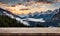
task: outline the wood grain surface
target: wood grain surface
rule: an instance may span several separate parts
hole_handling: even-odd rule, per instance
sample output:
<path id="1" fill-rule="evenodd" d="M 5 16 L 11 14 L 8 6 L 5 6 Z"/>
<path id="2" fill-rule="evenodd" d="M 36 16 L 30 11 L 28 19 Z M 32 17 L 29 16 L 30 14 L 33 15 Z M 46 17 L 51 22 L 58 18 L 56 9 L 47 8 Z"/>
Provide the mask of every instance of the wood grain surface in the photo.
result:
<path id="1" fill-rule="evenodd" d="M 60 36 L 60 34 L 58 33 L 0 33 L 0 36 Z"/>
<path id="2" fill-rule="evenodd" d="M 60 28 L 0 28 L 0 33 L 60 33 Z"/>

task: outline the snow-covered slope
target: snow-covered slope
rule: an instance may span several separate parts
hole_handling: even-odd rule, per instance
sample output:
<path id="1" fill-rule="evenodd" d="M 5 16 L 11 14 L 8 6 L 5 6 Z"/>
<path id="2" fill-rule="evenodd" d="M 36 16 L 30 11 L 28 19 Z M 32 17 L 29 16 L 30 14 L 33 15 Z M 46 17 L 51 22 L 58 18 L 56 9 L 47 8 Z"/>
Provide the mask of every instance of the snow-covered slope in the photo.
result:
<path id="1" fill-rule="evenodd" d="M 31 26 L 32 24 L 32 26 L 36 25 L 35 26 L 37 25 L 35 23 L 31 24 L 29 23 L 33 22 L 37 22 L 38 24 L 38 22 L 43 23 L 47 24 L 45 23 L 48 22 L 50 23 L 52 18 L 54 17 L 52 16 L 56 16 L 54 15 L 59 13 L 59 9 L 55 9 L 54 11 L 49 10 L 44 12 L 38 12 L 26 14 L 14 15 L 16 14 L 9 13 L 11 12 L 0 8 L 0 15 L 5 15 L 11 17 L 12 19 L 16 19 L 18 23 L 19 22 L 20 22 L 24 24 L 24 25 Z M 32 22 L 29 22 L 30 21 Z M 35 25 L 33 25 L 33 24 L 34 24 Z"/>
<path id="2" fill-rule="evenodd" d="M 25 25 L 29 26 L 28 22 L 24 21 L 16 15 L 15 15 L 11 13 L 10 12 L 10 11 L 5 10 L 1 8 L 0 9 L 0 15 L 4 15 L 8 16 L 13 19 L 16 19 L 18 23 L 19 22 L 20 22 L 24 24 Z"/>
<path id="3" fill-rule="evenodd" d="M 54 21 L 52 22 L 52 19 L 54 16 L 59 13 L 59 9 L 55 9 L 54 11 L 49 10 L 44 12 L 35 12 L 35 13 L 30 13 L 26 15 L 25 14 L 19 15 L 19 16 L 22 20 L 28 22 L 31 25 L 34 24 L 33 26 L 36 25 L 35 23 L 31 23 L 31 22 L 37 22 L 37 25 L 39 21 L 40 23 L 45 23 L 45 24 L 43 24 L 44 26 L 45 24 L 50 24 L 51 21 L 51 25 L 55 24 Z M 29 22 L 30 21 L 30 22 Z M 56 21 L 55 21 L 56 22 Z M 31 23 L 31 24 L 30 23 Z"/>

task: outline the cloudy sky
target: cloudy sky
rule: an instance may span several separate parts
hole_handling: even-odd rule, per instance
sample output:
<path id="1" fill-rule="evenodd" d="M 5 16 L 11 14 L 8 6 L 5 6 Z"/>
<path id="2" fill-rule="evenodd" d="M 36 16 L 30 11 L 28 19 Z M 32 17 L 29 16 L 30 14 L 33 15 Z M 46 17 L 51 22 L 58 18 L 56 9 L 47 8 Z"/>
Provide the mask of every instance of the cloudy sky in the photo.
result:
<path id="1" fill-rule="evenodd" d="M 11 3 L 9 4 L 13 3 L 17 3 L 23 1 L 21 0 L 0 0 L 0 2 L 5 3 Z M 54 1 L 52 0 L 47 0 L 50 1 Z M 24 1 L 25 1 L 26 0 L 24 0 Z"/>
<path id="2" fill-rule="evenodd" d="M 0 0 L 0 2 L 5 3 L 11 4 L 15 4 L 21 2 L 22 0 Z M 50 1 L 56 1 L 54 0 L 47 0 Z M 44 0 L 40 0 L 42 1 Z M 24 0 L 25 1 L 27 0 Z"/>
<path id="3" fill-rule="evenodd" d="M 53 10 L 58 8 L 60 8 L 60 2 L 52 3 L 53 4 L 47 5 L 47 4 L 44 4 L 43 2 L 42 3 L 43 3 L 42 5 L 41 8 L 47 8 L 48 10 Z M 0 0 L 0 3 L 6 3 L 10 5 L 12 4 L 20 3 L 21 1 L 23 1 L 23 0 Z M 55 0 L 48 0 L 48 1 L 55 1 Z M 25 2 L 26 0 L 24 0 Z M 45 11 L 46 9 L 44 9 Z M 60 0 L 59 0 L 60 1 Z M 3 6 L 2 7 L 3 7 Z M 24 12 L 23 13 L 24 13 Z"/>
<path id="4" fill-rule="evenodd" d="M 22 0 L 0 0 L 1 3 L 13 4 L 15 4 L 21 2 Z M 47 7 L 54 8 L 59 8 L 60 6 L 60 2 L 59 2 L 52 4 L 49 6 Z M 56 1 L 54 0 L 47 0 L 50 1 Z M 25 1 L 27 0 L 24 0 Z M 59 0 L 59 1 L 60 1 L 60 0 Z"/>
<path id="5" fill-rule="evenodd" d="M 1 3 L 13 4 L 15 4 L 21 1 L 19 0 L 0 0 Z"/>

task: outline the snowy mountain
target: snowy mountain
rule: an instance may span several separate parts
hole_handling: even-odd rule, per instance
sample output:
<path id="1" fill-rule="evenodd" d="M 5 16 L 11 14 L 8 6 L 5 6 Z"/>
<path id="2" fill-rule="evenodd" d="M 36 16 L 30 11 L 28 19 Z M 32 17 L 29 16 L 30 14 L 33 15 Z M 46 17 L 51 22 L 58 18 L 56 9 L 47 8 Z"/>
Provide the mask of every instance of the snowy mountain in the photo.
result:
<path id="1" fill-rule="evenodd" d="M 22 15 L 19 15 L 20 18 L 23 19 L 23 21 L 27 21 L 31 26 L 36 26 L 36 24 L 40 23 L 39 26 L 42 23 L 42 25 L 45 25 L 45 26 L 55 26 L 55 27 L 59 25 L 57 24 L 58 22 L 56 21 L 56 19 L 54 19 L 54 16 L 59 13 L 59 9 L 55 9 L 54 11 L 49 10 L 44 12 L 35 12 L 35 13 L 29 13 L 30 14 L 24 15 L 23 13 Z M 57 25 L 56 26 L 54 22 L 56 22 Z M 53 18 L 54 20 L 52 20 Z M 33 23 L 34 25 L 32 25 Z M 34 23 L 33 22 L 34 22 Z"/>
<path id="2" fill-rule="evenodd" d="M 1 8 L 0 9 L 0 15 L 4 15 L 9 17 L 13 19 L 16 19 L 18 23 L 19 22 L 20 22 L 24 24 L 25 25 L 29 26 L 29 25 L 25 20 L 24 22 L 21 18 L 20 20 L 20 17 L 14 14 L 10 13 L 10 11 L 5 10 Z"/>
<path id="3" fill-rule="evenodd" d="M 45 20 L 48 19 L 52 18 L 55 14 L 59 13 L 59 9 L 55 9 L 54 11 L 49 10 L 44 12 L 38 12 L 26 14 L 17 15 L 21 18 L 24 19 L 29 18 L 33 18 L 37 19 L 44 18 Z"/>
<path id="4" fill-rule="evenodd" d="M 41 26 L 39 25 L 49 26 L 47 27 L 51 26 L 55 27 L 60 25 L 57 24 L 59 23 L 58 19 L 59 20 L 57 16 L 57 19 L 55 15 L 59 13 L 60 13 L 60 10 L 59 12 L 60 9 L 55 9 L 54 11 L 49 10 L 44 12 L 38 12 L 26 14 L 14 15 L 16 14 L 9 13 L 11 12 L 0 8 L 0 15 L 5 15 L 11 17 L 12 19 L 16 19 L 18 23 L 19 22 L 23 23 L 23 24 L 28 26 L 32 26 L 36 27 L 37 25 Z M 55 16 L 55 17 L 54 18 L 54 16 Z M 55 24 L 55 22 L 56 22 L 56 23 Z"/>

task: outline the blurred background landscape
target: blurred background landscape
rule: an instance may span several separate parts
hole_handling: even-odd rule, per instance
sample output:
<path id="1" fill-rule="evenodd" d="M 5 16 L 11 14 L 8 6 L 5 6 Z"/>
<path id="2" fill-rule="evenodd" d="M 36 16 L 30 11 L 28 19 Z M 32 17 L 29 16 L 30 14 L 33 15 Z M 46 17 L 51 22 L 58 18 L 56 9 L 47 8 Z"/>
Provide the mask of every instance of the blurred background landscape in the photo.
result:
<path id="1" fill-rule="evenodd" d="M 0 27 L 60 27 L 60 0 L 0 0 Z"/>

